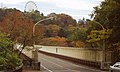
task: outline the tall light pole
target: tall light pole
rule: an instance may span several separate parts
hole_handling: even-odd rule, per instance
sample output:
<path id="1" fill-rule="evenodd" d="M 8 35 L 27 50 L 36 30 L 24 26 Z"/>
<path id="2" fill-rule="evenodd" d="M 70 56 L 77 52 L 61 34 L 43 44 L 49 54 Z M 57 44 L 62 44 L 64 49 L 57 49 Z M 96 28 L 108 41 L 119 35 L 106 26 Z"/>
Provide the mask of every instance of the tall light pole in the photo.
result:
<path id="1" fill-rule="evenodd" d="M 48 17 L 50 18 L 46 18 L 41 20 L 34 24 L 33 29 L 33 33 L 32 31 L 33 35 L 33 49 L 32 54 L 32 58 L 34 61 L 38 61 L 38 52 L 37 47 L 36 49 L 34 45 L 35 45 L 34 35 L 35 37 L 35 29 L 36 25 L 40 24 L 41 22 L 55 18 L 56 17 Z"/>
<path id="2" fill-rule="evenodd" d="M 106 55 L 105 51 L 106 53 L 105 44 L 105 40 L 103 38 L 103 44 L 102 48 L 103 46 L 102 51 L 102 55 L 103 53 L 101 65 L 101 69 L 105 69 L 105 66 L 104 65 L 106 61 Z M 96 21 L 91 21 L 101 26 L 104 31 L 105 29 L 103 25 Z"/>

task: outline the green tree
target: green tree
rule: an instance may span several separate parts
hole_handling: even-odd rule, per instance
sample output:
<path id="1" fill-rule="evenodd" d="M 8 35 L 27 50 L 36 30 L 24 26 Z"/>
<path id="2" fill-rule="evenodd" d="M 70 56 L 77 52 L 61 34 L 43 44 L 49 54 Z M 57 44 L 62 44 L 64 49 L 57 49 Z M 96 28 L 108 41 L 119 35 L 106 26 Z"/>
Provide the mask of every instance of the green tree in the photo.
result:
<path id="1" fill-rule="evenodd" d="M 80 41 L 85 42 L 87 38 L 87 32 L 86 34 L 87 29 L 85 28 L 76 28 L 68 35 L 68 39 L 71 41 Z"/>
<path id="2" fill-rule="evenodd" d="M 35 23 L 44 18 L 44 14 L 43 13 L 39 14 L 41 13 L 37 10 L 36 10 L 32 12 L 25 12 L 25 15 L 29 18 Z"/>
<path id="3" fill-rule="evenodd" d="M 12 70 L 16 68 L 16 67 L 21 65 L 22 63 L 21 59 L 20 59 L 16 53 L 12 51 L 13 48 L 12 47 L 13 43 L 10 38 L 9 38 L 4 34 L 0 32 L 0 71 L 3 70 L 7 70 L 8 69 Z"/>
<path id="4" fill-rule="evenodd" d="M 98 22 L 104 26 L 106 30 L 107 29 L 112 29 L 112 33 L 109 38 L 109 39 L 106 40 L 107 44 L 107 48 L 109 48 L 114 51 L 114 54 L 112 54 L 116 56 L 112 56 L 117 58 L 113 58 L 113 59 L 120 60 L 120 57 L 117 55 L 119 55 L 119 51 L 118 47 L 120 44 L 119 45 L 120 41 L 120 13 L 119 15 L 120 11 L 120 0 L 106 0 L 102 2 L 101 2 L 100 6 L 94 7 L 94 11 L 92 15 L 90 16 L 94 16 L 94 20 Z"/>
<path id="5" fill-rule="evenodd" d="M 89 26 L 88 31 L 89 35 L 86 37 L 88 38 L 87 42 L 97 42 L 103 40 L 108 39 L 112 33 L 112 29 L 105 29 L 103 26 L 103 25 L 96 21 L 92 20 L 93 21 L 88 21 Z"/>
<path id="6" fill-rule="evenodd" d="M 67 37 L 68 35 L 68 31 L 64 28 L 61 27 L 58 34 L 59 37 Z"/>
<path id="7" fill-rule="evenodd" d="M 107 29 L 113 29 L 113 32 L 108 42 L 110 42 L 108 43 L 112 45 L 110 46 L 112 46 L 117 43 L 120 42 L 120 13 L 119 15 L 120 11 L 120 1 L 118 0 L 106 0 L 102 2 L 100 6 L 99 8 L 99 6 L 94 8 L 95 9 L 94 14 L 95 15 L 94 20 L 98 21 L 100 23 Z"/>

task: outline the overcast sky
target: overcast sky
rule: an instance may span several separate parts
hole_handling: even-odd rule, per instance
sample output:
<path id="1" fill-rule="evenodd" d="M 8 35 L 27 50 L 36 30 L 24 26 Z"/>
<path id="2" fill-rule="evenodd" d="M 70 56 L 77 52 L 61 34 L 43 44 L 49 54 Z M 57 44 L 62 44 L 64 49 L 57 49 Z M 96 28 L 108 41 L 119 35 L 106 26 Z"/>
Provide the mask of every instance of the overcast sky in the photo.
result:
<path id="1" fill-rule="evenodd" d="M 63 13 L 67 14 L 71 16 L 75 19 L 77 20 L 83 18 L 83 17 L 86 18 L 90 18 L 89 13 L 90 15 L 93 10 L 93 6 L 94 7 L 100 4 L 101 1 L 105 1 L 103 0 L 33 0 L 37 6 L 38 10 L 46 15 L 54 12 L 57 13 Z M 22 11 L 24 11 L 25 7 L 25 4 L 29 1 L 31 0 L 0 0 L 1 6 L 2 7 L 12 8 L 16 8 Z"/>

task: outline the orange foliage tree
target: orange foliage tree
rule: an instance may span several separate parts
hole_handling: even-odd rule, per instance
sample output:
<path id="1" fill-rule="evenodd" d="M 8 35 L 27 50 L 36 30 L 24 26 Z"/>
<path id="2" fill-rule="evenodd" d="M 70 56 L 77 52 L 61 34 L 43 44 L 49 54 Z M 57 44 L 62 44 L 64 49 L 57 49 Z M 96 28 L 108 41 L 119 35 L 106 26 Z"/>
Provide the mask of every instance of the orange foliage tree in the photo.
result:
<path id="1" fill-rule="evenodd" d="M 0 20 L 0 31 L 4 32 L 5 33 L 16 43 L 20 43 L 23 45 L 23 49 L 22 47 L 23 50 L 26 45 L 32 45 L 32 32 L 34 24 L 32 20 L 25 16 L 24 13 L 21 12 L 21 11 L 14 9 L 4 9 L 5 16 L 3 18 L 1 22 Z M 41 31 L 43 33 L 40 28 L 38 28 L 40 29 L 36 28 L 36 34 L 34 35 L 41 35 Z"/>
<path id="2" fill-rule="evenodd" d="M 63 37 L 48 37 L 50 38 L 46 38 L 42 39 L 42 40 L 41 44 L 46 45 L 61 46 L 67 46 L 67 39 Z"/>
<path id="3" fill-rule="evenodd" d="M 55 37 L 58 36 L 58 34 L 60 30 L 60 27 L 58 25 L 49 25 L 47 26 L 47 32 L 46 32 L 46 36 L 48 35 L 48 36 L 50 36 L 50 37 Z M 49 34 L 49 35 L 48 34 Z"/>

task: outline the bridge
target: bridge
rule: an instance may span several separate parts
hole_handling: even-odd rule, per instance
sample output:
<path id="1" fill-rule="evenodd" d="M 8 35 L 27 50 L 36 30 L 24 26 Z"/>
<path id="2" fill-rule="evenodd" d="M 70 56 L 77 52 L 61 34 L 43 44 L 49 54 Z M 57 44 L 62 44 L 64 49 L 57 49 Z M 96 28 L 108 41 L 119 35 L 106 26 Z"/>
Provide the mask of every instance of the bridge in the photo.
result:
<path id="1" fill-rule="evenodd" d="M 77 63 L 78 61 L 76 63 L 71 61 L 68 60 L 72 58 L 67 58 L 66 56 L 60 55 L 55 55 L 57 54 L 53 55 L 55 54 L 48 52 L 50 53 L 40 50 L 38 54 L 38 61 L 41 62 L 41 71 L 39 72 L 105 72 L 100 70 L 100 69 L 88 66 L 87 66 L 80 64 Z M 27 56 L 31 58 L 32 58 L 32 53 L 29 49 L 29 51 L 25 50 L 22 52 Z M 28 72 L 34 72 L 36 71 L 31 71 L 31 70 Z M 75 60 L 73 57 L 73 61 Z"/>
<path id="2" fill-rule="evenodd" d="M 88 66 L 97 67 L 95 68 L 103 69 L 102 67 L 103 63 L 102 64 L 103 60 L 103 56 L 104 58 L 103 51 L 100 49 L 96 49 L 84 48 L 80 48 L 66 47 L 52 46 L 42 46 L 36 45 L 36 47 L 40 48 L 39 50 L 39 52 L 49 55 L 56 57 L 57 57 L 67 60 L 78 63 L 83 64 Z M 103 64 L 105 64 L 104 69 L 107 69 L 109 68 L 110 64 L 112 61 L 111 59 L 112 55 L 111 56 L 112 52 L 113 51 L 106 51 L 105 56 L 106 56 L 105 59 L 106 62 Z M 43 47 L 41 48 L 39 47 Z"/>
<path id="3" fill-rule="evenodd" d="M 45 70 L 49 72 L 103 72 L 99 69 L 101 69 L 102 58 L 103 58 L 102 50 L 98 49 L 93 49 L 77 48 L 67 47 L 51 46 L 47 46 L 35 45 L 36 48 L 39 48 L 38 59 L 39 62 L 41 62 L 41 66 L 42 70 Z M 108 54 L 106 58 L 108 67 L 109 67 L 109 63 L 111 63 L 111 51 L 109 51 L 105 53 Z M 32 58 L 32 51 L 30 51 L 24 50 L 23 53 L 27 56 L 31 58 Z"/>

